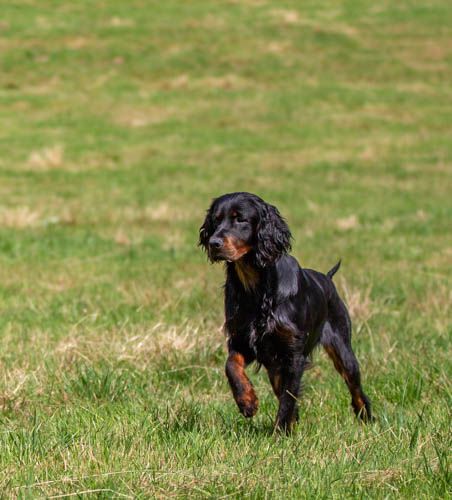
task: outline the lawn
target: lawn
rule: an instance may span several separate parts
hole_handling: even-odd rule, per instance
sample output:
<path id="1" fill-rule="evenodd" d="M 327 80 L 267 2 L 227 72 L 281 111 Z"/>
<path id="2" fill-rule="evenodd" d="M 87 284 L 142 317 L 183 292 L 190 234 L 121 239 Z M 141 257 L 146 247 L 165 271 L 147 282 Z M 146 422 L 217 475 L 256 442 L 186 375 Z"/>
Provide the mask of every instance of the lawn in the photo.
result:
<path id="1" fill-rule="evenodd" d="M 452 251 L 452 4 L 444 0 L 410 1 L 309 1 L 232 0 L 98 1 L 19 0 L 1 3 L 0 14 L 0 491 L 1 497 L 202 498 L 343 498 L 360 497 L 451 498 L 450 454 Z M 253 191 L 280 208 L 294 234 L 293 253 L 304 266 L 326 271 L 341 257 L 343 264 L 335 280 L 350 309 L 354 325 L 354 347 L 362 367 L 364 387 L 372 401 L 377 422 L 364 427 L 353 418 L 347 390 L 324 353 L 319 351 L 304 379 L 300 424 L 290 438 L 272 432 L 276 404 L 264 371 L 248 370 L 262 402 L 257 416 L 249 422 L 239 415 L 224 377 L 225 343 L 222 331 L 222 267 L 209 265 L 197 245 L 198 230 L 211 199 L 227 191 Z"/>

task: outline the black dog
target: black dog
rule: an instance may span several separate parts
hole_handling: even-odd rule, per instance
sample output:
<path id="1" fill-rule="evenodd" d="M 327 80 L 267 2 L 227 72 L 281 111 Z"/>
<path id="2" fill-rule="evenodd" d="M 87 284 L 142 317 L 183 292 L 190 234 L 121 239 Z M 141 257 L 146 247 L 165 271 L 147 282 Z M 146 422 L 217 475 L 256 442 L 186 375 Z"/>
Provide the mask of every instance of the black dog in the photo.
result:
<path id="1" fill-rule="evenodd" d="M 256 195 L 241 192 L 224 195 L 213 200 L 200 231 L 199 245 L 203 246 L 212 262 L 226 261 L 225 306 L 225 326 L 228 338 L 228 357 L 226 365 L 226 374 L 236 402 L 244 417 L 254 417 L 258 407 L 258 400 L 252 385 L 245 372 L 245 367 L 254 360 L 265 366 L 279 405 L 276 428 L 289 432 L 298 417 L 297 403 L 302 375 L 314 347 L 321 343 L 348 386 L 352 399 L 352 406 L 356 415 L 366 422 L 372 418 L 370 402 L 361 388 L 359 366 L 351 346 L 351 322 L 346 308 L 331 279 L 340 266 L 340 261 L 325 275 L 314 270 L 301 268 L 295 258 L 289 256 L 291 234 L 286 223 L 274 206 L 268 204 Z"/>

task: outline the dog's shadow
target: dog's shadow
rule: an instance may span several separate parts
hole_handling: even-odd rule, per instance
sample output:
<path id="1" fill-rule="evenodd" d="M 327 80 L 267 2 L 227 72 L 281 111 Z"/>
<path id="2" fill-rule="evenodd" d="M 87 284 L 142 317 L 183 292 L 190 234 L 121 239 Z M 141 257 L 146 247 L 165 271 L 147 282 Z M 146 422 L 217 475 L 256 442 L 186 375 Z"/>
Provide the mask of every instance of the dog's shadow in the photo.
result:
<path id="1" fill-rule="evenodd" d="M 219 430 L 225 437 L 237 439 L 256 438 L 266 436 L 277 436 L 284 435 L 275 428 L 273 411 L 269 409 L 261 410 L 254 418 L 244 418 L 238 411 L 231 415 L 231 411 L 226 411 L 223 409 L 218 409 L 214 412 L 218 420 L 217 426 L 221 427 Z"/>

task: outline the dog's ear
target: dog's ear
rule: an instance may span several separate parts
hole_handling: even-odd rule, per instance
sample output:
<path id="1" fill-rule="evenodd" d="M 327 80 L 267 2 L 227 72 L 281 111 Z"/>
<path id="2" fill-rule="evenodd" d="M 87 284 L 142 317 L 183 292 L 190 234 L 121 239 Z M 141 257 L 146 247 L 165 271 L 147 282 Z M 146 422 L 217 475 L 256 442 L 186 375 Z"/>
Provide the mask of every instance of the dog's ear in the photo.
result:
<path id="1" fill-rule="evenodd" d="M 285 221 L 280 214 L 277 208 L 264 202 L 259 207 L 259 220 L 257 228 L 257 237 L 256 262 L 260 267 L 264 267 L 274 262 L 280 256 L 287 253 L 291 248 L 291 233 Z"/>
<path id="2" fill-rule="evenodd" d="M 203 224 L 199 230 L 199 238 L 198 245 L 203 247 L 203 249 L 208 253 L 208 242 L 214 231 L 214 227 L 212 214 L 212 210 L 213 202 L 211 206 L 207 211 L 205 219 Z"/>

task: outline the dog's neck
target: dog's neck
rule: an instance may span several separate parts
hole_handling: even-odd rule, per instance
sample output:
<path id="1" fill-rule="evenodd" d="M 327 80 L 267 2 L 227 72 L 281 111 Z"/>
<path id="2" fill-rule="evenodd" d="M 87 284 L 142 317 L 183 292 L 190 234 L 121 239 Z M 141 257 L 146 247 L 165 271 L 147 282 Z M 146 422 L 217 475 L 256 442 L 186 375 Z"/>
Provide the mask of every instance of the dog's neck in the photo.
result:
<path id="1" fill-rule="evenodd" d="M 253 266 L 242 258 L 234 263 L 234 268 L 237 275 L 245 290 L 248 292 L 255 289 L 258 283 L 260 278 L 259 271 Z"/>

